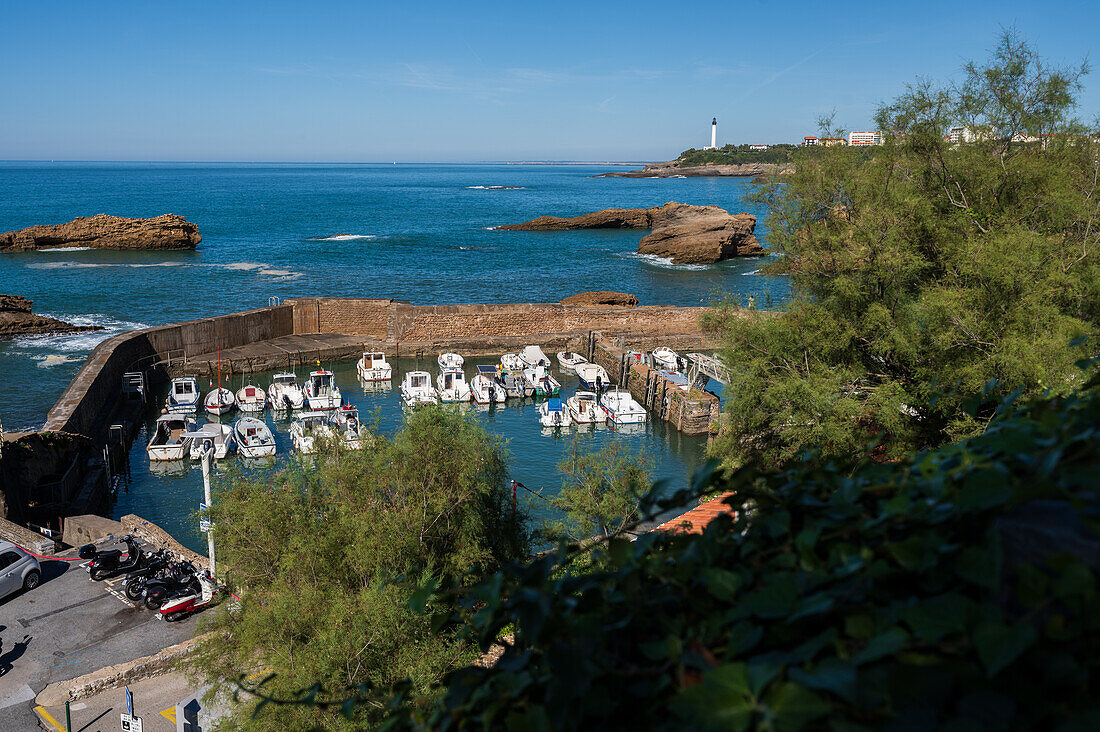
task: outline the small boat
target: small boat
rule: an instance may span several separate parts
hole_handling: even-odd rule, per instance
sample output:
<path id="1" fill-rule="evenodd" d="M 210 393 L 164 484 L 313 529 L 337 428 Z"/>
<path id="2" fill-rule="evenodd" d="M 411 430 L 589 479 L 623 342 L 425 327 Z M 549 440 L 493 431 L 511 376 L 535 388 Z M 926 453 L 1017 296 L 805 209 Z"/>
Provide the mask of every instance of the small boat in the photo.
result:
<path id="1" fill-rule="evenodd" d="M 646 422 L 647 414 L 645 408 L 633 398 L 628 390 L 617 388 L 609 391 L 601 397 L 600 404 L 609 422 L 616 425 L 635 424 Z"/>
<path id="2" fill-rule="evenodd" d="M 332 431 L 329 425 L 329 419 L 326 413 L 321 411 L 307 411 L 299 414 L 290 427 L 289 432 L 293 449 L 302 453 L 313 453 L 320 447 L 318 443 L 332 437 Z"/>
<path id="3" fill-rule="evenodd" d="M 411 371 L 405 373 L 401 386 L 401 398 L 408 407 L 438 403 L 438 397 L 435 390 L 431 384 L 430 374 L 425 371 Z"/>
<path id="4" fill-rule="evenodd" d="M 197 379 L 193 377 L 178 377 L 171 380 L 166 407 L 169 412 L 192 414 L 197 413 L 200 399 L 200 392 Z"/>
<path id="5" fill-rule="evenodd" d="M 606 415 L 598 403 L 596 393 L 589 391 L 579 391 L 567 400 L 568 410 L 573 421 L 579 424 L 586 424 L 601 423 L 605 421 Z"/>
<path id="6" fill-rule="evenodd" d="M 266 408 L 267 402 L 267 397 L 266 393 L 262 388 L 252 385 L 246 385 L 237 391 L 235 396 L 238 409 L 244 413 L 252 413 L 261 412 Z"/>
<path id="7" fill-rule="evenodd" d="M 201 459 L 206 441 L 210 441 L 214 451 L 213 458 L 222 459 L 228 455 L 233 443 L 233 430 L 229 425 L 213 422 L 207 422 L 194 432 L 190 432 L 184 435 L 191 438 L 189 453 L 191 459 Z"/>
<path id="8" fill-rule="evenodd" d="M 594 363 L 586 363 L 576 366 L 575 371 L 579 381 L 587 389 L 599 391 L 608 388 L 611 382 L 607 372 L 601 365 Z"/>
<path id="9" fill-rule="evenodd" d="M 530 367 L 543 366 L 548 368 L 551 364 L 549 359 L 538 345 L 526 346 L 518 355 L 520 359 L 526 366 Z"/>
<path id="10" fill-rule="evenodd" d="M 272 409 L 276 411 L 301 410 L 305 404 L 305 398 L 301 386 L 297 383 L 296 373 L 289 372 L 279 372 L 275 374 L 268 390 L 268 395 Z"/>
<path id="11" fill-rule="evenodd" d="M 350 405 L 344 405 L 341 409 L 334 411 L 329 419 L 329 425 L 341 444 L 348 449 L 360 449 L 367 435 L 367 430 L 360 420 L 358 410 Z"/>
<path id="12" fill-rule="evenodd" d="M 204 407 L 206 412 L 213 415 L 224 415 L 231 411 L 235 405 L 235 401 L 233 393 L 230 389 L 222 387 L 218 387 L 208 392 L 204 400 Z"/>
<path id="13" fill-rule="evenodd" d="M 268 425 L 263 420 L 245 415 L 236 421 L 233 428 L 233 437 L 237 447 L 238 456 L 249 458 L 264 457 L 276 454 L 276 445 L 274 436 Z"/>
<path id="14" fill-rule="evenodd" d="M 691 386 L 687 377 L 678 371 L 662 370 L 658 371 L 659 375 L 671 382 L 683 391 L 689 391 Z"/>
<path id="15" fill-rule="evenodd" d="M 571 423 L 571 417 L 569 411 L 560 398 L 552 398 L 538 406 L 539 418 L 540 424 L 544 427 L 568 427 Z"/>
<path id="16" fill-rule="evenodd" d="M 557 352 L 556 356 L 559 366 L 564 372 L 575 373 L 575 367 L 580 364 L 588 363 L 588 359 L 577 353 L 569 351 Z"/>
<path id="17" fill-rule="evenodd" d="M 514 353 L 507 353 L 501 356 L 500 363 L 505 371 L 520 373 L 526 366 L 518 354 Z"/>
<path id="18" fill-rule="evenodd" d="M 304 389 L 305 400 L 310 410 L 326 410 L 339 408 L 342 403 L 342 396 L 331 371 L 323 369 L 311 372 Z"/>
<path id="19" fill-rule="evenodd" d="M 471 398 L 471 390 L 460 367 L 447 367 L 437 376 L 436 385 L 439 400 L 443 402 L 468 402 Z"/>
<path id="20" fill-rule="evenodd" d="M 448 352 L 439 354 L 437 362 L 441 371 L 445 371 L 457 369 L 462 369 L 464 362 L 463 357 L 456 353 Z"/>
<path id="21" fill-rule="evenodd" d="M 170 461 L 181 460 L 188 456 L 192 440 L 184 434 L 196 431 L 196 421 L 194 417 L 183 414 L 168 413 L 159 417 L 156 422 L 153 435 L 147 447 L 148 456 L 151 461 Z"/>
<path id="22" fill-rule="evenodd" d="M 496 367 L 491 365 L 477 365 L 478 372 L 471 381 L 470 386 L 473 400 L 479 404 L 503 403 L 507 395 L 504 385 L 498 378 L 498 372 Z"/>
<path id="23" fill-rule="evenodd" d="M 554 396 L 560 394 L 560 384 L 557 380 L 550 376 L 545 367 L 539 366 L 525 368 L 523 372 L 525 382 L 534 390 L 534 394 L 539 397 Z"/>
<path id="24" fill-rule="evenodd" d="M 525 398 L 535 396 L 535 389 L 533 385 L 529 384 L 523 376 L 522 372 L 516 372 L 504 371 L 500 376 L 506 392 L 506 396 L 510 398 Z"/>
<path id="25" fill-rule="evenodd" d="M 661 347 L 652 351 L 654 366 L 658 369 L 662 369 L 670 371 L 679 371 L 679 355 L 674 351 L 666 347 Z"/>
<path id="26" fill-rule="evenodd" d="M 392 378 L 392 368 L 386 360 L 384 353 L 380 352 L 364 352 L 357 364 L 357 370 L 359 379 L 365 382 L 390 381 Z"/>

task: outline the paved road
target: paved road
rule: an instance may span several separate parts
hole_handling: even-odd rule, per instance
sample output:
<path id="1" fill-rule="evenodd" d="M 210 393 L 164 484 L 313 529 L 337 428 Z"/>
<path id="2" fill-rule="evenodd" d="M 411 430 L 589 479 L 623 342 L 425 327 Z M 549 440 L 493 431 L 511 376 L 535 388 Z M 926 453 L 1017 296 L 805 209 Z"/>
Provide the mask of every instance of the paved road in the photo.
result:
<path id="1" fill-rule="evenodd" d="M 193 617 L 176 623 L 165 623 L 150 612 L 128 601 L 120 590 L 121 579 L 92 582 L 77 561 L 41 560 L 44 581 L 35 591 L 18 593 L 0 601 L 0 730 L 34 730 L 38 722 L 33 712 L 33 698 L 50 683 L 70 679 L 89 672 L 151 654 L 194 635 L 197 619 Z"/>
<path id="2" fill-rule="evenodd" d="M 170 673 L 133 684 L 128 687 L 133 695 L 133 707 L 135 715 L 141 718 L 144 732 L 176 732 L 175 705 L 195 691 L 184 675 L 180 673 Z M 114 732 L 120 728 L 120 714 L 127 711 L 124 689 L 116 689 L 107 691 L 72 704 L 70 709 L 72 729 L 90 732 L 101 730 Z M 64 704 L 38 709 L 42 726 L 51 732 L 65 732 L 65 709 Z"/>

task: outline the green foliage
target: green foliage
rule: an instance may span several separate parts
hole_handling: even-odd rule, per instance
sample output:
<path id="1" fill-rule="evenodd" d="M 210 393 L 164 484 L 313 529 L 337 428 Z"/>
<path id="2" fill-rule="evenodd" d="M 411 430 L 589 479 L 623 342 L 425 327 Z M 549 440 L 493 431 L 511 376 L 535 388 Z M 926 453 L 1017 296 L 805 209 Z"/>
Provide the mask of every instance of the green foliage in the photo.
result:
<path id="1" fill-rule="evenodd" d="M 738 165 L 764 163 L 773 164 L 782 164 L 791 162 L 793 153 L 798 147 L 794 145 L 786 144 L 771 145 L 767 150 L 750 150 L 749 144 L 735 145 L 730 144 L 715 150 L 707 150 L 689 149 L 680 154 L 678 160 L 682 167 L 701 166 L 711 163 L 719 165 Z"/>
<path id="2" fill-rule="evenodd" d="M 450 669 L 469 658 L 474 649 L 447 632 L 436 632 L 429 617 L 415 613 L 410 606 L 419 585 L 472 571 L 488 571 L 526 554 L 525 516 L 513 506 L 506 486 L 503 447 L 471 418 L 443 408 L 418 409 L 392 441 L 377 435 L 365 450 L 333 452 L 319 456 L 316 465 L 297 464 L 264 479 L 238 479 L 216 495 L 214 509 L 219 566 L 228 567 L 230 581 L 242 599 L 239 612 L 217 612 L 209 628 L 216 633 L 196 658 L 196 669 L 209 678 L 234 679 L 267 668 L 273 676 L 261 688 L 262 696 L 291 701 L 312 684 L 332 691 L 358 687 L 363 702 L 343 717 L 339 705 L 266 704 L 251 718 L 256 704 L 246 704 L 234 724 L 251 729 L 357 729 L 374 724 L 392 683 L 407 678 L 425 693 Z"/>
<path id="3" fill-rule="evenodd" d="M 618 441 L 612 442 L 597 453 L 586 452 L 581 439 L 577 439 L 570 445 L 566 458 L 557 466 L 565 478 L 562 490 L 549 502 L 566 513 L 566 521 L 551 525 L 547 530 L 553 539 L 561 537 L 581 541 L 597 536 L 605 537 L 619 532 L 626 526 L 635 524 L 639 516 L 639 500 L 647 491 L 652 481 L 653 461 L 641 451 L 636 453 L 627 449 Z"/>
<path id="4" fill-rule="evenodd" d="M 516 639 L 494 668 L 465 668 L 448 676 L 445 696 L 423 705 L 408 705 L 411 687 L 395 698 L 389 729 L 655 729 L 659 730 L 1088 729 L 1100 723 L 1100 600 L 1096 560 L 1100 539 L 1100 388 L 1094 380 L 1085 391 L 1003 411 L 980 436 L 893 462 L 853 466 L 798 460 L 777 473 L 748 468 L 711 478 L 710 488 L 734 491 L 735 518 L 719 517 L 700 535 L 648 534 L 633 542 L 613 538 L 602 551 L 606 561 L 590 574 L 560 572 L 581 550 L 562 550 L 529 564 L 511 564 L 484 583 L 463 592 L 461 621 L 485 648 L 511 623 Z"/>
<path id="5" fill-rule="evenodd" d="M 709 322 L 725 338 L 724 356 L 733 375 L 726 406 L 729 427 L 714 445 L 714 454 L 737 466 L 753 459 L 778 465 L 812 447 L 827 455 L 859 455 L 875 442 L 880 456 L 891 458 L 980 432 L 1001 399 L 1015 389 L 1030 397 L 1049 389 L 1065 393 L 1081 381 L 1072 363 L 1094 350 L 1100 315 L 1100 186 L 1100 141 L 1070 119 L 1083 71 L 1047 68 L 1028 44 L 1009 32 L 987 65 L 968 64 L 964 82 L 949 89 L 921 82 L 879 111 L 878 124 L 888 133 L 885 146 L 863 149 L 838 147 L 795 153 L 795 173 L 759 190 L 757 199 L 771 207 L 767 242 L 780 257 L 774 269 L 789 276 L 793 295 L 782 316 L 721 307 Z M 948 126 L 957 122 L 998 132 L 975 143 L 954 145 L 943 138 Z M 1024 132 L 1044 135 L 1042 144 L 1016 144 L 1011 136 Z"/>

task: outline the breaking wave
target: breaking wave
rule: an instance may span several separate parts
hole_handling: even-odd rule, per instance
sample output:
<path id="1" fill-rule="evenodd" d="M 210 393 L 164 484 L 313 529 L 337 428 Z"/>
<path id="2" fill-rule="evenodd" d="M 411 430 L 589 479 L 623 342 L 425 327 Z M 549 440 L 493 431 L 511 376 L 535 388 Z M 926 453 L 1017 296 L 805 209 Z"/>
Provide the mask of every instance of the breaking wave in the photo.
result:
<path id="1" fill-rule="evenodd" d="M 674 264 L 670 258 L 659 257 L 651 254 L 642 254 L 631 252 L 624 255 L 628 257 L 639 260 L 646 264 L 660 268 L 681 271 L 697 271 L 710 269 L 712 265 L 706 264 Z"/>
<path id="2" fill-rule="evenodd" d="M 313 237 L 307 240 L 312 241 L 344 241 L 367 240 L 377 238 L 377 235 L 367 234 L 353 234 L 344 233 L 340 234 L 321 237 Z"/>
<path id="3" fill-rule="evenodd" d="M 521 186 L 504 186 L 498 185 L 486 186 L 479 185 L 475 186 L 467 186 L 466 189 L 477 190 L 522 190 L 527 187 Z"/>
<path id="4" fill-rule="evenodd" d="M 120 333 L 147 327 L 145 323 L 125 320 L 102 314 L 82 314 L 44 313 L 42 314 L 78 326 L 100 326 L 103 330 L 64 334 L 51 334 L 16 337 L 13 342 L 17 350 L 28 352 L 40 367 L 46 368 L 75 360 L 61 355 L 90 351 L 101 342 Z"/>

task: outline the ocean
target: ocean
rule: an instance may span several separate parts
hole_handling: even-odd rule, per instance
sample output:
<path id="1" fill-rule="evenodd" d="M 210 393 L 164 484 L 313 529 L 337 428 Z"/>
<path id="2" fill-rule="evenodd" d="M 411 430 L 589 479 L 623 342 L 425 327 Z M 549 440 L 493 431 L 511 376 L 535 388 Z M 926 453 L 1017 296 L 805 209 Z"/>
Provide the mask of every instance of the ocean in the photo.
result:
<path id="1" fill-rule="evenodd" d="M 0 369 L 7 381 L 0 393 L 0 421 L 8 432 L 37 428 L 93 347 L 104 338 L 126 330 L 263 306 L 271 296 L 393 297 L 416 303 L 554 302 L 581 291 L 614 290 L 635 294 L 642 304 L 705 305 L 726 297 L 753 297 L 758 304 L 780 303 L 786 298 L 786 280 L 759 274 L 764 258 L 737 260 L 709 266 L 679 266 L 633 253 L 643 232 L 618 230 L 551 232 L 497 231 L 494 227 L 546 215 L 572 216 L 605 208 L 655 206 L 669 201 L 714 205 L 758 215 L 757 235 L 763 235 L 764 213 L 743 198 L 752 184 L 742 178 L 636 179 L 592 177 L 618 167 L 547 165 L 375 165 L 144 163 L 0 163 L 0 232 L 101 213 L 137 218 L 175 212 L 198 225 L 203 241 L 195 252 L 121 252 L 68 249 L 0 255 L 0 291 L 33 299 L 35 312 L 74 323 L 104 326 L 102 331 L 62 336 L 25 337 L 0 342 Z M 202 491 L 197 469 L 163 476 L 151 473 L 143 449 L 131 454 L 131 473 L 111 508 L 114 516 L 134 512 L 160 523 L 191 545 L 201 544 L 192 516 Z M 533 405 L 478 413 L 489 430 L 508 439 L 514 477 L 551 495 L 561 487 L 555 467 L 570 438 L 542 436 Z M 654 457 L 658 476 L 681 485 L 702 459 L 705 442 L 652 425 L 642 433 L 626 435 L 594 430 L 585 440 L 623 439 Z M 401 425 L 396 393 L 367 395 L 355 387 L 354 363 L 335 365 L 341 385 L 363 412 L 379 412 L 382 429 L 391 432 Z"/>

